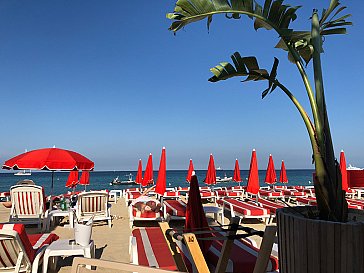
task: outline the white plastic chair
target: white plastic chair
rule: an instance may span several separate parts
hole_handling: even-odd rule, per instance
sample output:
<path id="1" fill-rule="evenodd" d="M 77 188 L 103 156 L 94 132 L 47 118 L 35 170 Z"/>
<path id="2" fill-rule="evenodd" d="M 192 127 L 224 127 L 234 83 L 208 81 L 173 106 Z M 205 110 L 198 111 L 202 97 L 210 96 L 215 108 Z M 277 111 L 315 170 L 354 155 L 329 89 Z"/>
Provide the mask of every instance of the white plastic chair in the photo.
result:
<path id="1" fill-rule="evenodd" d="M 94 215 L 93 222 L 100 221 L 107 221 L 110 228 L 111 228 L 112 220 L 110 213 L 110 208 L 108 204 L 108 200 L 109 194 L 105 191 L 92 191 L 88 192 L 83 192 L 78 195 L 78 199 L 76 209 L 76 216 L 78 221 L 83 222 L 87 221 Z"/>
<path id="2" fill-rule="evenodd" d="M 10 193 L 11 197 L 12 205 L 10 213 L 9 222 L 20 222 L 24 224 L 37 224 L 40 229 L 41 225 L 45 226 L 46 220 L 48 216 L 48 211 L 45 206 L 45 200 L 44 191 L 41 186 L 33 185 L 15 185 L 10 188 Z"/>

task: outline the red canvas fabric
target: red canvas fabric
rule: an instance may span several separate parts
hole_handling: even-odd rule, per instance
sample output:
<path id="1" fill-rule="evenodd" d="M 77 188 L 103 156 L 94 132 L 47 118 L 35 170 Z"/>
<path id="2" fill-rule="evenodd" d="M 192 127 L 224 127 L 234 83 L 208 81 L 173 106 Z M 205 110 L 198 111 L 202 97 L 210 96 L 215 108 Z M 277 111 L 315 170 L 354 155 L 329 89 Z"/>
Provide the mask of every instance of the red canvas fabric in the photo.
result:
<path id="1" fill-rule="evenodd" d="M 132 212 L 134 217 L 139 218 L 157 218 L 161 217 L 161 213 L 159 212 L 150 211 L 146 211 L 142 212 L 135 207 L 133 207 L 133 211 Z"/>
<path id="2" fill-rule="evenodd" d="M 348 189 L 348 180 L 346 164 L 346 160 L 345 156 L 344 151 L 341 151 L 340 156 L 340 169 L 342 177 L 342 190 L 346 191 L 347 193 Z"/>
<path id="3" fill-rule="evenodd" d="M 193 164 L 192 159 L 190 159 L 189 166 L 186 178 L 186 181 L 189 182 L 191 181 L 192 172 L 194 171 L 194 167 Z"/>
<path id="4" fill-rule="evenodd" d="M 253 203 L 229 198 L 221 200 L 217 202 L 222 205 L 223 203 L 224 202 L 229 205 L 225 206 L 226 209 L 230 209 L 230 203 L 232 206 L 234 211 L 241 214 L 245 216 L 261 216 L 266 215 L 270 213 L 269 209 L 263 208 Z"/>
<path id="5" fill-rule="evenodd" d="M 57 148 L 45 148 L 27 152 L 14 157 L 6 161 L 3 166 L 4 169 L 12 169 L 16 170 L 21 169 L 49 170 L 53 171 L 58 170 L 94 170 L 94 163 L 90 160 L 82 155 L 73 151 L 66 150 Z"/>
<path id="6" fill-rule="evenodd" d="M 141 265 L 175 271 L 179 270 L 175 264 L 173 257 L 165 240 L 163 233 L 159 227 L 149 227 L 147 228 L 137 228 L 132 231 L 132 235 L 136 238 L 137 245 L 138 261 L 139 265 Z M 152 257 L 147 257 L 147 253 L 151 252 L 154 254 Z"/>
<path id="7" fill-rule="evenodd" d="M 280 174 L 279 178 L 279 182 L 284 183 L 288 183 L 288 180 L 285 166 L 284 162 L 282 159 Z"/>
<path id="8" fill-rule="evenodd" d="M 82 173 L 79 183 L 81 185 L 85 185 L 85 186 L 90 184 L 89 176 L 89 174 L 90 176 L 89 171 L 82 171 Z"/>
<path id="9" fill-rule="evenodd" d="M 205 183 L 209 185 L 213 185 L 216 184 L 216 171 L 214 163 L 214 159 L 212 154 L 210 154 L 210 156 L 208 168 L 205 180 L 204 181 Z"/>
<path id="10" fill-rule="evenodd" d="M 285 195 L 282 192 L 278 191 L 263 190 L 259 190 L 259 194 L 262 196 L 269 197 L 282 197 Z"/>
<path id="11" fill-rule="evenodd" d="M 141 184 L 143 180 L 142 173 L 142 161 L 143 160 L 139 159 L 138 168 L 136 177 L 135 181 L 137 184 Z"/>
<path id="12" fill-rule="evenodd" d="M 150 154 L 148 158 L 148 159 L 142 182 L 142 186 L 144 187 L 154 183 L 153 174 L 153 169 L 152 154 Z"/>
<path id="13" fill-rule="evenodd" d="M 265 179 L 265 183 L 269 184 L 273 184 L 277 182 L 276 172 L 275 169 L 273 160 L 272 155 L 269 155 L 269 159 L 267 168 L 266 173 Z"/>
<path id="14" fill-rule="evenodd" d="M 186 210 L 185 231 L 188 232 L 192 232 L 196 229 L 204 229 L 208 230 L 209 227 L 204 210 L 202 205 L 200 192 L 199 189 L 197 176 L 193 175 L 191 178 L 189 196 Z M 211 244 L 211 241 L 199 241 L 199 243 L 201 250 L 204 255 L 206 254 Z M 211 234 L 200 234 L 195 236 L 198 238 L 209 237 Z"/>
<path id="15" fill-rule="evenodd" d="M 233 181 L 237 182 L 241 182 L 242 181 L 241 178 L 240 168 L 239 166 L 238 159 L 236 159 L 235 163 L 234 172 Z"/>
<path id="16" fill-rule="evenodd" d="M 282 204 L 279 204 L 275 202 L 262 198 L 258 198 L 258 201 L 260 205 L 264 208 L 268 208 L 271 213 L 275 214 L 277 209 L 283 208 L 286 207 Z"/>
<path id="17" fill-rule="evenodd" d="M 78 171 L 71 171 L 69 174 L 67 181 L 65 186 L 69 188 L 75 188 L 79 181 L 78 176 Z"/>
<path id="18" fill-rule="evenodd" d="M 253 149 L 250 165 L 248 180 L 248 183 L 246 191 L 253 194 L 257 194 L 259 190 L 260 187 L 259 182 L 258 167 L 256 155 L 256 151 L 254 150 Z"/>
<path id="19" fill-rule="evenodd" d="M 161 156 L 159 169 L 158 176 L 155 189 L 155 192 L 162 195 L 166 192 L 166 151 L 164 147 L 163 147 Z"/>

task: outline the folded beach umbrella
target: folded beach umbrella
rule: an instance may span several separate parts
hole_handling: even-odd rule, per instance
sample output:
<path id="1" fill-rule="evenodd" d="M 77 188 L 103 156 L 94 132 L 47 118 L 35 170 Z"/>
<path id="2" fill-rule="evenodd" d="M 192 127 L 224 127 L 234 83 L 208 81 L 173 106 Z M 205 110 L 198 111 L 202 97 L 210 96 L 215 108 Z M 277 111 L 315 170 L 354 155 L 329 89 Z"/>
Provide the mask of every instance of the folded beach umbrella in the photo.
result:
<path id="1" fill-rule="evenodd" d="M 166 151 L 165 147 L 163 147 L 161 156 L 159 169 L 158 176 L 155 189 L 155 192 L 161 195 L 163 195 L 166 191 Z"/>
<path id="2" fill-rule="evenodd" d="M 238 182 L 239 182 L 239 185 L 242 180 L 241 179 L 240 167 L 239 166 L 238 159 L 236 159 L 235 163 L 234 172 L 233 181 Z"/>
<path id="3" fill-rule="evenodd" d="M 257 194 L 259 191 L 260 186 L 259 183 L 258 165 L 257 162 L 256 153 L 255 149 L 253 149 L 252 154 L 250 165 L 248 180 L 247 191 L 248 192 L 253 194 Z"/>
<path id="4" fill-rule="evenodd" d="M 152 159 L 152 155 L 150 152 L 148 159 L 143 179 L 142 184 L 143 187 L 147 186 L 154 183 L 153 175 L 153 166 Z"/>
<path id="5" fill-rule="evenodd" d="M 266 174 L 265 179 L 265 183 L 269 184 L 273 184 L 277 182 L 276 172 L 275 169 L 273 159 L 271 154 L 270 153 Z"/>
<path id="6" fill-rule="evenodd" d="M 286 170 L 284 162 L 284 160 L 282 160 L 280 174 L 279 178 L 279 182 L 284 183 L 288 183 L 288 179 L 287 177 Z"/>
<path id="7" fill-rule="evenodd" d="M 66 185 L 65 186 L 69 188 L 73 188 L 72 189 L 76 187 L 79 182 L 78 175 L 78 171 L 71 171 L 69 174 L 68 178 L 66 182 Z"/>
<path id="8" fill-rule="evenodd" d="M 346 160 L 345 155 L 343 150 L 341 150 L 340 157 L 340 169 L 342 177 L 342 190 L 347 191 L 348 191 L 348 184 L 347 173 Z"/>
<path id="9" fill-rule="evenodd" d="M 82 171 L 81 177 L 79 183 L 79 185 L 84 185 L 85 187 L 85 192 L 86 190 L 86 186 L 89 185 L 90 185 L 89 174 L 90 176 L 89 171 Z"/>
<path id="10" fill-rule="evenodd" d="M 192 232 L 204 230 L 208 231 L 209 227 L 202 203 L 199 188 L 198 181 L 197 177 L 193 171 L 191 178 L 188 202 L 186 208 L 185 228 L 185 232 Z M 204 257 L 213 242 L 210 240 L 199 240 L 199 244 Z M 204 234 L 196 234 L 196 237 L 199 238 L 209 237 L 212 235 L 207 233 Z"/>
<path id="11" fill-rule="evenodd" d="M 192 172 L 194 171 L 194 167 L 193 164 L 192 159 L 190 159 L 189 166 L 187 174 L 186 181 L 189 182 L 191 181 Z"/>
<path id="12" fill-rule="evenodd" d="M 205 180 L 204 181 L 205 183 L 209 185 L 213 185 L 216 184 L 216 171 L 214 163 L 214 159 L 212 154 L 210 154 L 210 156 L 208 168 Z"/>
<path id="13" fill-rule="evenodd" d="M 143 160 L 139 159 L 138 168 L 136 177 L 135 182 L 140 185 L 140 183 L 141 185 L 143 180 L 142 173 L 142 161 Z"/>

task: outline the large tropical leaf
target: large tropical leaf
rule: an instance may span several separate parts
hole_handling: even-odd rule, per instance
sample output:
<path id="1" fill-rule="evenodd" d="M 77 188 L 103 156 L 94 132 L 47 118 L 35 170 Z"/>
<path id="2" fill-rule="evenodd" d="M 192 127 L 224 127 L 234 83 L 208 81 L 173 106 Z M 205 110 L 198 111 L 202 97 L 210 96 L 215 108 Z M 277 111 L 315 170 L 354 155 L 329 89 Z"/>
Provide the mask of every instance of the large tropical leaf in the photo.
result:
<path id="1" fill-rule="evenodd" d="M 256 58 L 252 56 L 248 57 L 243 57 L 236 51 L 231 57 L 233 64 L 227 62 L 223 62 L 209 70 L 215 75 L 208 80 L 211 82 L 216 82 L 221 80 L 225 80 L 234 77 L 246 77 L 242 82 L 251 81 L 268 80 L 269 84 L 267 89 L 262 92 L 262 98 L 264 98 L 267 94 L 272 92 L 276 87 L 276 80 L 278 63 L 280 63 L 276 57 L 270 73 L 265 69 L 261 69 L 259 66 Z"/>
<path id="2" fill-rule="evenodd" d="M 282 29 L 288 29 L 290 22 L 294 21 L 297 17 L 295 13 L 299 7 L 291 7 L 288 5 L 283 5 L 283 0 L 265 0 L 263 6 L 252 0 L 178 0 L 173 13 L 167 14 L 167 18 L 174 20 L 169 29 L 175 32 L 182 28 L 188 24 L 194 22 L 207 18 L 208 28 L 212 20 L 212 16 L 218 14 L 226 14 L 227 18 L 239 19 L 241 14 L 248 15 L 251 19 L 255 18 L 254 27 L 256 29 L 263 28 L 270 29 L 274 28 L 278 32 Z"/>
<path id="3" fill-rule="evenodd" d="M 320 21 L 320 35 L 324 36 L 336 34 L 346 34 L 346 27 L 351 25 L 353 23 L 345 20 L 351 16 L 351 14 L 347 14 L 337 17 L 347 8 L 344 6 L 340 6 L 339 0 L 331 0 L 328 10 L 323 10 L 322 15 Z M 291 31 L 287 32 L 284 32 L 280 40 L 276 46 L 276 48 L 280 48 L 289 52 L 289 49 L 287 45 L 288 44 L 294 47 L 306 64 L 312 59 L 313 47 L 311 43 L 311 31 Z M 294 62 L 295 60 L 291 54 L 289 53 L 289 59 Z M 319 51 L 323 52 L 322 47 Z M 329 19 L 330 15 L 332 17 Z"/>

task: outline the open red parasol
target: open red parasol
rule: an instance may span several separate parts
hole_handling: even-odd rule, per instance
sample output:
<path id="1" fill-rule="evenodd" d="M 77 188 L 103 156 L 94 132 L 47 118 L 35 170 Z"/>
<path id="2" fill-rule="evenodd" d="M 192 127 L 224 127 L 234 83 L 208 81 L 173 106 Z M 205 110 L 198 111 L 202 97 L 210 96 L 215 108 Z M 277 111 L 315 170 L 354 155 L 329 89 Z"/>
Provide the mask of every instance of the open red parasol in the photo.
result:
<path id="1" fill-rule="evenodd" d="M 135 182 L 140 185 L 140 183 L 141 185 L 143 180 L 142 173 L 142 161 L 143 160 L 139 159 L 138 168 L 136 177 Z"/>
<path id="2" fill-rule="evenodd" d="M 48 170 L 52 172 L 51 196 L 53 192 L 54 171 L 64 171 L 81 170 L 85 170 L 92 171 L 94 168 L 94 162 L 82 155 L 73 151 L 62 149 L 57 148 L 53 147 L 54 148 L 46 148 L 34 150 L 23 153 L 8 160 L 3 164 L 2 168 L 4 169 L 25 170 L 29 169 L 34 170 Z"/>
<path id="3" fill-rule="evenodd" d="M 239 166 L 238 159 L 236 159 L 235 163 L 234 172 L 233 181 L 238 182 L 239 182 L 239 185 L 242 180 L 241 179 L 240 167 Z"/>
<path id="4" fill-rule="evenodd" d="M 155 189 L 155 192 L 161 195 L 162 195 L 165 193 L 166 189 L 166 152 L 165 147 L 163 147 L 161 156 L 159 169 L 158 176 Z"/>
<path id="5" fill-rule="evenodd" d="M 340 169 L 342 177 L 342 190 L 347 191 L 348 191 L 348 184 L 347 173 L 346 160 L 345 155 L 343 150 L 341 150 L 340 157 Z"/>
<path id="6" fill-rule="evenodd" d="M 283 160 L 282 160 L 280 173 L 279 182 L 284 183 L 288 183 L 288 179 L 287 177 L 285 165 Z"/>
<path id="7" fill-rule="evenodd" d="M 216 171 L 214 163 L 214 159 L 212 154 L 210 154 L 210 156 L 208 168 L 205 180 L 204 181 L 205 183 L 209 185 L 213 185 L 216 184 Z"/>
<path id="8" fill-rule="evenodd" d="M 185 232 L 193 232 L 200 231 L 203 229 L 208 230 L 209 226 L 206 217 L 203 207 L 200 194 L 197 176 L 193 174 L 191 177 L 190 188 L 188 196 L 189 196 L 186 211 L 185 228 Z M 205 255 L 211 245 L 212 241 L 200 240 L 199 243 L 202 253 Z M 207 233 L 203 234 L 196 234 L 196 238 L 210 237 L 211 235 Z"/>
<path id="9" fill-rule="evenodd" d="M 154 181 L 153 176 L 153 168 L 152 155 L 150 152 L 150 155 L 149 155 L 143 179 L 142 184 L 143 187 L 148 185 L 153 184 Z"/>
<path id="10" fill-rule="evenodd" d="M 72 189 L 76 187 L 79 182 L 78 175 L 78 171 L 71 171 L 69 174 L 68 178 L 66 182 L 66 185 L 65 186 L 69 188 L 73 188 Z"/>
<path id="11" fill-rule="evenodd" d="M 253 194 L 257 194 L 259 191 L 260 186 L 259 183 L 258 165 L 257 162 L 256 153 L 255 149 L 253 149 L 252 154 L 250 165 L 248 180 L 247 191 L 248 192 Z"/>
<path id="12" fill-rule="evenodd" d="M 189 182 L 191 181 L 192 172 L 194 171 L 194 167 L 193 164 L 192 159 L 190 159 L 189 166 L 187 174 L 186 181 Z"/>
<path id="13" fill-rule="evenodd" d="M 89 185 L 90 185 L 89 175 L 90 177 L 89 171 L 82 171 L 82 173 L 79 183 L 80 185 L 84 185 L 85 187 L 85 192 L 86 190 L 86 186 Z"/>
<path id="14" fill-rule="evenodd" d="M 276 172 L 275 169 L 273 159 L 271 154 L 270 153 L 266 174 L 265 179 L 265 183 L 269 184 L 273 184 L 277 182 Z"/>

